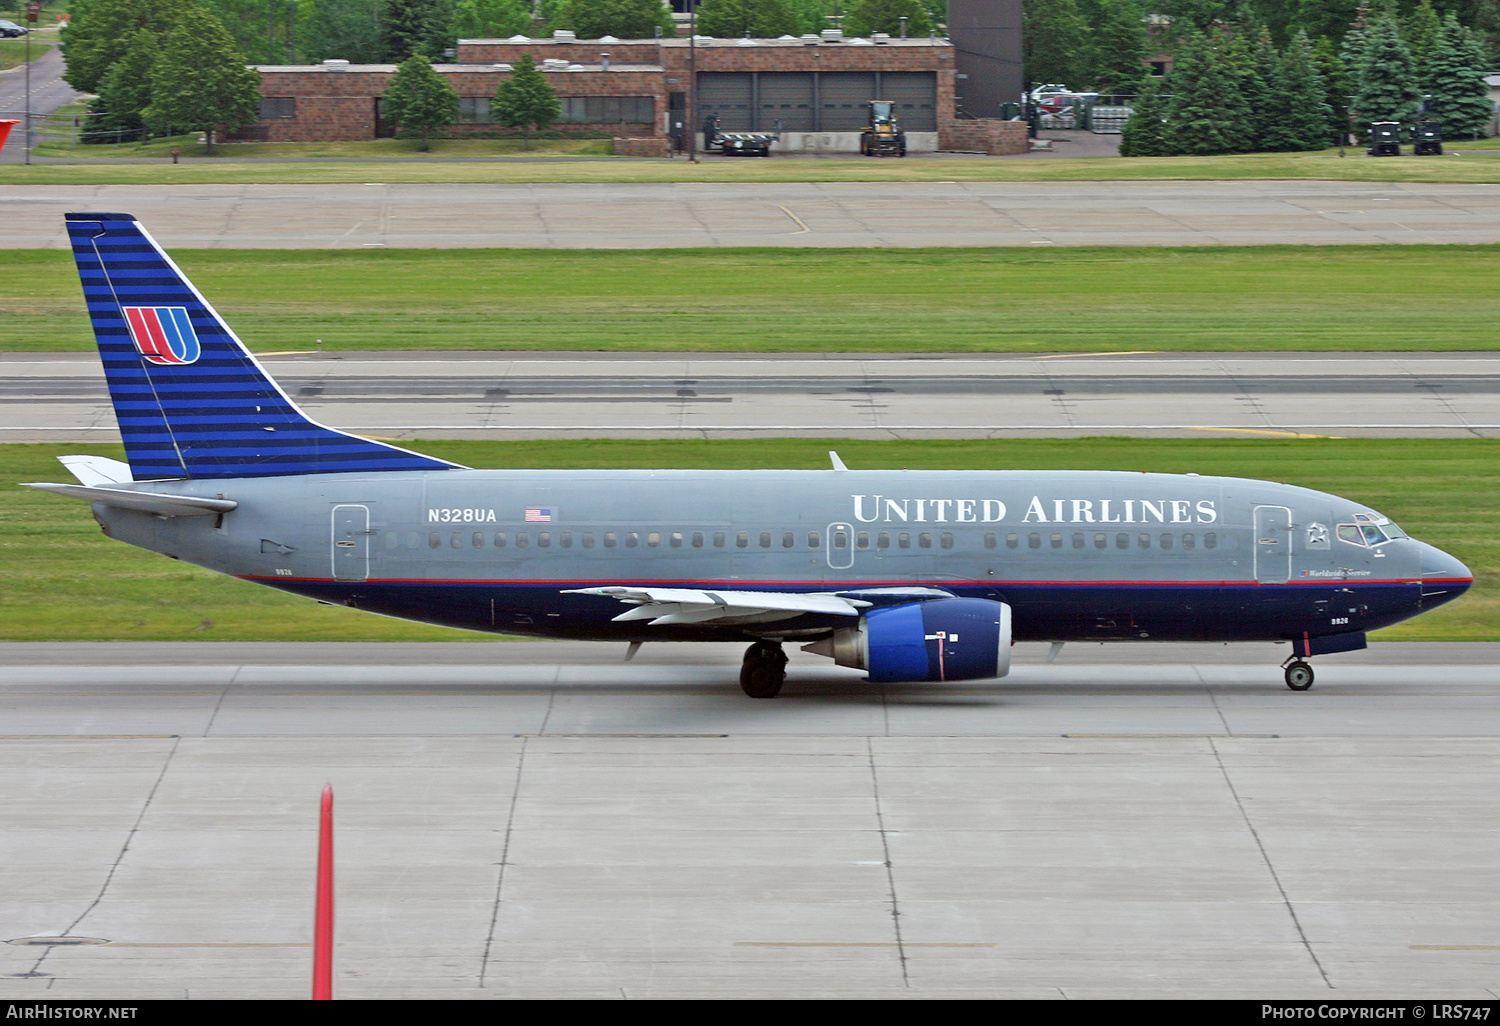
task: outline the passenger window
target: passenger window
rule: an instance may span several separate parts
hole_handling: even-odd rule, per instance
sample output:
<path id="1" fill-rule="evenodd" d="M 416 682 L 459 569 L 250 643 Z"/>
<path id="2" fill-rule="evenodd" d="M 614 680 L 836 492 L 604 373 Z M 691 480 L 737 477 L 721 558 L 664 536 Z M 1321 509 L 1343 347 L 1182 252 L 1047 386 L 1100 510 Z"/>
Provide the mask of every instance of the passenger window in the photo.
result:
<path id="1" fill-rule="evenodd" d="M 559 547 L 566 549 L 572 547 L 572 536 L 571 532 L 559 532 Z"/>
<path id="2" fill-rule="evenodd" d="M 932 547 L 932 536 L 930 532 L 922 532 L 918 534 L 918 544 L 920 548 L 929 549 Z"/>
<path id="3" fill-rule="evenodd" d="M 988 550 L 997 548 L 998 544 L 998 539 L 996 535 L 992 533 L 986 533 L 984 537 L 984 547 Z"/>
<path id="4" fill-rule="evenodd" d="M 1125 549 L 1129 548 L 1130 542 L 1130 537 L 1128 533 L 1118 533 L 1116 537 L 1116 547 L 1119 549 Z"/>
<path id="5" fill-rule="evenodd" d="M 1182 546 L 1184 550 L 1191 550 L 1195 549 L 1195 536 L 1191 533 L 1184 533 L 1182 540 Z"/>
<path id="6" fill-rule="evenodd" d="M 939 534 L 939 540 L 941 548 L 945 549 L 952 549 L 954 545 L 954 535 L 948 532 L 944 532 Z"/>
<path id="7" fill-rule="evenodd" d="M 499 548 L 507 547 L 507 532 L 496 532 L 493 538 L 493 543 L 494 547 Z"/>
<path id="8" fill-rule="evenodd" d="M 649 532 L 647 535 L 647 543 L 648 547 L 658 547 L 661 541 L 661 534 L 658 532 Z"/>
<path id="9" fill-rule="evenodd" d="M 749 543 L 749 537 L 748 532 L 741 531 L 737 533 L 736 540 L 737 547 L 742 549 L 748 547 Z"/>
<path id="10" fill-rule="evenodd" d="M 441 546 L 441 537 L 440 533 L 434 532 L 429 534 L 428 539 L 429 548 L 436 549 Z"/>
<path id="11" fill-rule="evenodd" d="M 1040 533 L 1033 532 L 1028 535 L 1028 547 L 1033 550 L 1040 549 L 1042 544 L 1042 537 Z"/>
<path id="12" fill-rule="evenodd" d="M 1160 548 L 1165 551 L 1170 551 L 1173 547 L 1173 536 L 1169 533 L 1162 533 L 1160 536 Z"/>
<path id="13" fill-rule="evenodd" d="M 782 548 L 793 548 L 795 545 L 795 533 L 791 531 L 784 531 L 782 535 Z M 867 538 L 867 535 L 862 535 L 861 537 Z"/>
<path id="14" fill-rule="evenodd" d="M 807 539 L 807 544 L 810 549 L 816 549 L 820 548 L 821 537 L 819 532 L 808 532 Z"/>
<path id="15" fill-rule="evenodd" d="M 1143 533 L 1138 536 L 1138 547 L 1143 550 L 1151 548 L 1151 537 L 1148 533 Z"/>
<path id="16" fill-rule="evenodd" d="M 909 549 L 911 546 L 911 541 L 910 534 L 906 532 L 899 532 L 897 535 L 897 544 L 899 549 Z"/>
<path id="17" fill-rule="evenodd" d="M 1072 536 L 1072 540 L 1071 544 L 1073 549 L 1083 549 L 1086 545 L 1085 535 L 1080 532 L 1075 532 Z"/>
<path id="18" fill-rule="evenodd" d="M 611 531 L 603 533 L 603 546 L 607 548 L 614 548 L 617 544 L 617 536 L 616 532 Z"/>
<path id="19" fill-rule="evenodd" d="M 1050 537 L 1050 544 L 1052 549 L 1063 549 L 1063 535 L 1060 533 L 1053 533 Z M 1081 546 L 1081 535 L 1076 537 L 1078 537 L 1080 546 Z"/>
<path id="20" fill-rule="evenodd" d="M 592 532 L 583 532 L 580 538 L 582 547 L 586 549 L 592 549 L 595 544 L 595 539 Z"/>
<path id="21" fill-rule="evenodd" d="M 1216 532 L 1206 532 L 1203 537 L 1204 548 L 1209 550 L 1216 549 L 1217 545 L 1217 537 Z"/>
<path id="22" fill-rule="evenodd" d="M 550 547 L 551 541 L 551 536 L 550 532 L 539 532 L 537 536 L 537 545 L 541 548 L 546 548 Z"/>
<path id="23" fill-rule="evenodd" d="M 472 544 L 475 549 L 481 549 L 485 547 L 485 539 L 483 534 L 479 532 L 474 532 L 472 536 Z"/>
<path id="24" fill-rule="evenodd" d="M 759 535 L 759 544 L 761 548 L 770 548 L 772 543 L 771 536 L 771 532 L 767 531 L 762 531 Z"/>
<path id="25" fill-rule="evenodd" d="M 669 543 L 672 548 L 681 548 L 684 540 L 684 535 L 680 532 L 672 532 L 669 537 Z"/>
<path id="26" fill-rule="evenodd" d="M 878 533 L 876 541 L 877 549 L 882 550 L 889 549 L 891 542 L 891 536 L 887 531 Z"/>
<path id="27" fill-rule="evenodd" d="M 724 548 L 726 545 L 727 537 L 725 532 L 715 532 L 713 536 L 713 543 L 716 548 Z"/>
<path id="28" fill-rule="evenodd" d="M 1006 547 L 1013 550 L 1018 549 L 1020 540 L 1018 534 L 1013 533 L 1007 535 L 1006 542 Z"/>
<path id="29" fill-rule="evenodd" d="M 515 547 L 520 548 L 527 548 L 529 545 L 529 537 L 527 533 L 519 531 L 515 537 Z"/>
<path id="30" fill-rule="evenodd" d="M 847 549 L 849 542 L 847 533 L 844 530 L 836 529 L 830 533 L 830 544 L 832 548 L 841 551 Z"/>
<path id="31" fill-rule="evenodd" d="M 695 548 L 700 548 L 704 547 L 705 537 L 704 533 L 700 531 L 692 533 L 691 545 Z"/>
<path id="32" fill-rule="evenodd" d="M 1101 550 L 1107 548 L 1107 536 L 1103 533 L 1096 533 L 1094 536 L 1094 547 Z"/>
<path id="33" fill-rule="evenodd" d="M 638 532 L 627 532 L 625 535 L 625 547 L 630 548 L 636 548 L 639 544 L 639 536 Z"/>
<path id="34" fill-rule="evenodd" d="M 464 542 L 462 532 L 452 532 L 450 539 L 450 547 L 455 549 L 463 547 Z"/>
<path id="35" fill-rule="evenodd" d="M 856 533 L 856 547 L 860 550 L 867 550 L 870 546 L 870 534 L 866 531 L 862 531 Z"/>

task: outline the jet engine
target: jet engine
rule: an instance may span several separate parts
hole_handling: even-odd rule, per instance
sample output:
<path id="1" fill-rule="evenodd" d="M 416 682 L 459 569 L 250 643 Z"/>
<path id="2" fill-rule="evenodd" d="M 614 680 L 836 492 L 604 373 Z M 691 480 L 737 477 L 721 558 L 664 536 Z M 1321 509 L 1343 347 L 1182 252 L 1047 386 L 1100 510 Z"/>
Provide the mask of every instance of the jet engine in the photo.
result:
<path id="1" fill-rule="evenodd" d="M 949 681 L 1004 677 L 1010 670 L 1011 608 L 1005 603 L 982 599 L 952 598 L 875 608 L 863 615 L 856 626 L 837 629 L 831 636 L 802 647 L 804 651 L 832 657 L 838 665 L 867 670 L 873 682 Z"/>

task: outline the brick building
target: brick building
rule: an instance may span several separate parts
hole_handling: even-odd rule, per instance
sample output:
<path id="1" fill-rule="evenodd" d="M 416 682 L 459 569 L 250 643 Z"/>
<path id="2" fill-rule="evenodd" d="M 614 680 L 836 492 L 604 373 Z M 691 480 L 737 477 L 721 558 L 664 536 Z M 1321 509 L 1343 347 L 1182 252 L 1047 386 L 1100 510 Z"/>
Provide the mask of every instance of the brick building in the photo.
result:
<path id="1" fill-rule="evenodd" d="M 557 130 L 606 131 L 616 137 L 616 153 L 656 156 L 685 143 L 691 68 L 697 71 L 697 124 L 716 114 L 724 131 L 781 129 L 780 151 L 856 152 L 871 98 L 895 100 L 910 150 L 983 149 L 993 153 L 1025 150 L 1024 128 L 1017 123 L 958 121 L 955 117 L 955 47 L 944 38 L 846 40 L 832 29 L 820 35 L 770 40 L 724 39 L 579 40 L 564 31 L 544 39 L 460 39 L 454 64 L 434 66 L 453 86 L 462 101 L 459 122 L 448 130 L 453 135 L 496 130 L 488 103 L 520 54 L 531 53 L 563 104 Z M 393 134 L 380 117 L 380 98 L 396 66 L 329 61 L 314 66 L 260 66 L 263 98 L 260 122 L 237 133 L 240 139 L 275 141 L 362 140 Z"/>

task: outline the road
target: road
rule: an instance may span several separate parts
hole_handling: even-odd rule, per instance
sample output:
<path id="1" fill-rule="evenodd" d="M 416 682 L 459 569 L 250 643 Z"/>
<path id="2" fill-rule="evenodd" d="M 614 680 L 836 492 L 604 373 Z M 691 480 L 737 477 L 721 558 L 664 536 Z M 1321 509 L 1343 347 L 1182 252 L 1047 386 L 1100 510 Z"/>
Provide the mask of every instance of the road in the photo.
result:
<path id="1" fill-rule="evenodd" d="M 1493 437 L 1500 432 L 1500 358 L 1485 353 L 1335 354 L 1153 354 L 1056 356 L 817 356 L 736 354 L 394 353 L 266 356 L 267 369 L 308 413 L 331 426 L 392 438 L 701 437 L 787 436 L 849 438 L 1141 436 L 1234 436 Z M 0 439 L 11 441 L 113 441 L 119 438 L 96 356 L 83 354 L 0 354 Z"/>
<path id="2" fill-rule="evenodd" d="M 634 248 L 742 246 L 882 247 L 967 246 L 1492 243 L 1500 240 L 1500 185 L 1279 181 L 1165 182 L 709 184 L 476 184 L 10 186 L 0 197 L 0 213 L 9 229 L 0 239 L 0 246 L 66 248 L 62 213 L 95 210 L 132 212 L 166 247 L 295 248 L 421 247 Z"/>
<path id="3" fill-rule="evenodd" d="M 39 115 L 45 115 L 83 96 L 62 79 L 65 67 L 60 48 L 54 47 L 31 63 L 30 85 L 32 113 Z M 0 117 L 21 119 L 26 109 L 26 72 L 23 66 L 0 74 Z M 0 164 L 16 164 L 26 162 L 24 138 L 18 125 L 9 141 L 0 153 Z"/>

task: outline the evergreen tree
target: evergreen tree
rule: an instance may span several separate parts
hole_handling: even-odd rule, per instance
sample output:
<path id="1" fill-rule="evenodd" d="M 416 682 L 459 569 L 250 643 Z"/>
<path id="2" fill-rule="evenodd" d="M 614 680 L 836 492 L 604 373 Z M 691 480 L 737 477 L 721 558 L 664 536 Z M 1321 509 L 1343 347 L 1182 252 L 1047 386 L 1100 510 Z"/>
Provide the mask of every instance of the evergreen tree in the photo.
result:
<path id="1" fill-rule="evenodd" d="M 1155 79 L 1148 79 L 1133 103 L 1131 116 L 1123 129 L 1119 152 L 1121 156 L 1133 157 L 1169 155 L 1170 151 L 1166 140 L 1166 126 L 1165 117 L 1168 105 L 1161 83 Z"/>
<path id="2" fill-rule="evenodd" d="M 147 126 L 170 132 L 203 131 L 208 154 L 213 154 L 214 132 L 220 125 L 232 130 L 258 120 L 261 95 L 259 73 L 247 67 L 244 57 L 233 44 L 232 37 L 215 16 L 195 6 L 184 11 L 163 40 L 152 69 L 151 102 L 141 114 Z"/>
<path id="3" fill-rule="evenodd" d="M 382 30 L 385 60 L 399 63 L 414 55 L 419 55 L 435 60 L 441 57 L 443 49 L 450 45 L 449 26 L 453 18 L 453 0 L 386 0 L 382 18 Z"/>
<path id="4" fill-rule="evenodd" d="M 598 39 L 605 35 L 611 35 L 621 39 L 648 39 L 654 37 L 656 27 L 662 27 L 664 37 L 675 35 L 675 27 L 669 12 L 659 0 L 561 0 L 552 21 L 553 27 L 573 30 L 579 39 Z"/>
<path id="5" fill-rule="evenodd" d="M 1266 141 L 1276 116 L 1274 110 L 1279 74 L 1279 60 L 1267 29 L 1252 25 L 1248 31 L 1237 36 L 1226 49 L 1226 57 L 1233 66 L 1239 83 L 1239 90 L 1248 111 L 1246 149 L 1256 151 L 1269 148 Z"/>
<path id="6" fill-rule="evenodd" d="M 774 38 L 784 34 L 800 34 L 803 19 L 797 10 L 786 0 L 702 0 L 697 9 L 697 29 L 700 34 L 721 38 L 740 38 L 746 36 L 757 38 Z"/>
<path id="7" fill-rule="evenodd" d="M 1198 36 L 1188 40 L 1175 65 L 1171 76 L 1173 95 L 1169 109 L 1166 139 L 1170 153 L 1202 155 L 1242 152 L 1247 148 L 1249 111 L 1240 91 L 1236 76 L 1221 47 L 1208 37 Z"/>
<path id="8" fill-rule="evenodd" d="M 1264 148 L 1275 151 L 1323 150 L 1331 141 L 1333 136 L 1329 133 L 1332 111 L 1324 100 L 1325 87 L 1314 62 L 1313 49 L 1305 32 L 1299 32 L 1286 49 L 1281 58 L 1273 101 L 1273 116 L 1264 141 Z"/>
<path id="9" fill-rule="evenodd" d="M 296 58 L 291 52 L 295 8 L 289 0 L 197 0 L 197 4 L 216 17 L 230 34 L 237 48 L 252 63 L 277 64 L 292 63 Z"/>
<path id="10" fill-rule="evenodd" d="M 143 29 L 156 33 L 169 32 L 184 13 L 195 6 L 192 0 L 93 0 L 84 13 L 76 15 L 65 33 L 64 54 L 67 67 L 64 79 L 79 91 L 94 93 L 98 91 L 111 66 L 124 55 L 138 32 Z"/>
<path id="11" fill-rule="evenodd" d="M 1324 37 L 1318 39 L 1313 51 L 1314 65 L 1324 85 L 1324 102 L 1328 109 L 1328 139 L 1338 140 L 1347 137 L 1350 130 L 1349 105 L 1353 90 L 1353 82 L 1344 64 L 1335 50 L 1331 39 Z"/>
<path id="12" fill-rule="evenodd" d="M 1099 8 L 1097 19 L 1092 21 L 1092 85 L 1099 92 L 1138 93 L 1145 85 L 1149 76 L 1146 62 L 1149 40 L 1143 16 L 1135 0 L 1094 0 Z"/>
<path id="13" fill-rule="evenodd" d="M 449 33 L 458 38 L 503 38 L 518 34 L 527 34 L 533 29 L 530 3 L 519 0 L 457 0 Z"/>
<path id="14" fill-rule="evenodd" d="M 385 0 L 316 0 L 303 38 L 302 47 L 309 60 L 344 59 L 356 64 L 382 63 L 386 58 L 385 43 L 381 19 Z"/>
<path id="15" fill-rule="evenodd" d="M 1086 82 L 1090 37 L 1089 27 L 1079 12 L 1075 0 L 1028 0 L 1023 7 L 1023 45 L 1024 77 L 1035 84 L 1056 83 L 1080 89 Z"/>
<path id="16" fill-rule="evenodd" d="M 1369 8 L 1369 0 L 1361 0 L 1354 19 L 1343 34 L 1339 57 L 1351 76 L 1352 84 L 1357 88 L 1359 71 L 1364 65 L 1370 25 Z"/>
<path id="17" fill-rule="evenodd" d="M 1483 58 L 1482 49 L 1469 31 L 1460 25 L 1451 12 L 1443 21 L 1428 63 L 1428 71 L 1424 85 L 1429 97 L 1427 115 L 1441 122 L 1443 134 L 1451 139 L 1477 132 L 1494 120 L 1494 109 L 1489 97 L 1483 66 L 1475 63 Z"/>
<path id="18" fill-rule="evenodd" d="M 846 37 L 868 37 L 877 32 L 885 32 L 898 37 L 901 30 L 900 17 L 908 18 L 907 31 L 910 36 L 924 36 L 929 34 L 934 28 L 927 9 L 920 0 L 850 0 L 845 8 L 843 23 Z"/>
<path id="19" fill-rule="evenodd" d="M 1337 44 L 1357 21 L 1362 0 L 1297 0 L 1296 10 L 1288 22 L 1288 30 L 1300 29 L 1307 32 L 1310 38 L 1326 37 Z"/>
<path id="20" fill-rule="evenodd" d="M 142 29 L 128 41 L 128 50 L 108 71 L 96 97 L 89 103 L 82 142 L 89 144 L 115 143 L 139 138 L 144 129 L 142 113 L 151 102 L 151 78 L 158 47 L 158 38 L 153 32 Z"/>
<path id="21" fill-rule="evenodd" d="M 454 89 L 422 55 L 414 54 L 403 62 L 392 77 L 381 100 L 381 117 L 403 129 L 420 133 L 420 151 L 429 151 L 429 133 L 452 124 L 458 119 L 459 99 Z"/>
<path id="22" fill-rule="evenodd" d="M 1394 18 L 1382 17 L 1371 24 L 1364 52 L 1364 60 L 1357 73 L 1358 85 L 1351 107 L 1362 135 L 1368 132 L 1371 121 L 1393 121 L 1409 123 L 1416 117 L 1421 101 L 1414 62 L 1401 39 Z"/>
<path id="23" fill-rule="evenodd" d="M 1442 25 L 1440 18 L 1428 0 L 1422 0 L 1403 21 L 1401 26 L 1402 34 L 1418 70 L 1419 80 L 1425 77 L 1426 65 L 1430 55 L 1436 44 Z"/>
<path id="24" fill-rule="evenodd" d="M 500 83 L 491 108 L 495 120 L 506 127 L 521 128 L 523 133 L 523 149 L 529 149 L 529 135 L 532 130 L 543 131 L 559 118 L 561 104 L 552 88 L 530 54 L 521 55 L 513 64 L 511 76 Z"/>

